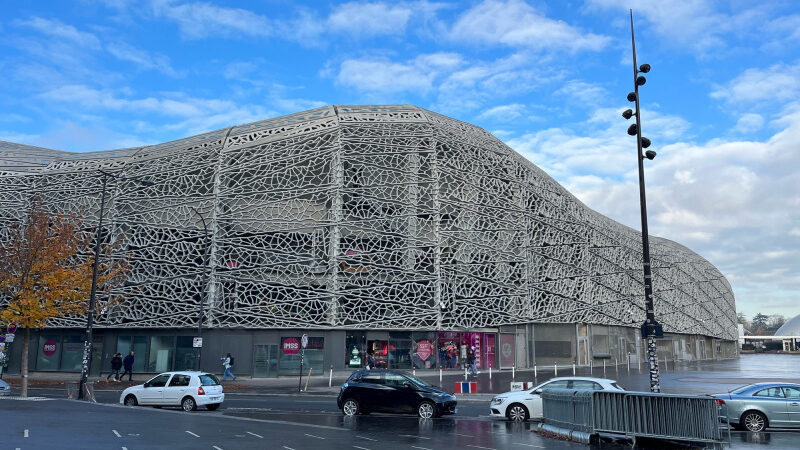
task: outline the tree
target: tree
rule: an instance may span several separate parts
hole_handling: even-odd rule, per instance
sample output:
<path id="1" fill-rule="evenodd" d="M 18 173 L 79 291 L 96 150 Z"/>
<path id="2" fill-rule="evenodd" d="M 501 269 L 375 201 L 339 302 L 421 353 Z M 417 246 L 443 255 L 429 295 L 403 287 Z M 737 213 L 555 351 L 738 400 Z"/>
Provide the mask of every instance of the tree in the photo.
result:
<path id="1" fill-rule="evenodd" d="M 785 323 L 786 319 L 783 315 L 778 314 L 774 314 L 769 317 L 767 324 L 767 329 L 774 335 L 777 330 Z"/>
<path id="2" fill-rule="evenodd" d="M 28 357 L 30 342 L 30 329 L 43 328 L 53 318 L 86 314 L 88 307 L 88 298 L 91 286 L 93 258 L 85 253 L 89 246 L 89 239 L 82 236 L 79 222 L 75 218 L 61 215 L 50 216 L 42 210 L 41 205 L 35 204 L 25 219 L 11 225 L 7 240 L 0 245 L 0 323 L 14 323 L 24 331 L 21 366 L 22 386 L 22 396 L 27 397 L 28 377 Z M 99 287 L 121 273 L 123 267 L 113 262 L 101 270 L 98 282 Z"/>
<path id="3" fill-rule="evenodd" d="M 760 329 L 758 328 L 767 329 L 767 322 L 769 318 L 768 316 L 761 313 L 757 313 L 753 318 L 751 323 L 752 329 Z"/>

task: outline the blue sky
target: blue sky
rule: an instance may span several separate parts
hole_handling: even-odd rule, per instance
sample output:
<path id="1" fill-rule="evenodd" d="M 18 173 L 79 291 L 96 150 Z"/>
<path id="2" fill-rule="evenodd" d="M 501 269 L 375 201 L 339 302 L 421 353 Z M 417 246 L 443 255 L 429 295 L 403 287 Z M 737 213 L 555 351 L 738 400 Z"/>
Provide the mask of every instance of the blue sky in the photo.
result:
<path id="1" fill-rule="evenodd" d="M 330 104 L 411 103 L 483 127 L 540 166 L 589 206 L 633 228 L 640 227 L 634 140 L 625 134 L 628 123 L 618 114 L 629 106 L 624 96 L 633 88 L 628 9 L 634 8 L 639 62 L 653 65 L 641 92 L 643 129 L 659 156 L 646 167 L 651 233 L 678 241 L 700 253 L 723 271 L 735 289 L 738 309 L 750 317 L 758 311 L 790 317 L 800 313 L 800 8 L 793 1 L 640 1 L 636 0 L 415 2 L 175 1 L 82 1 L 70 2 L 3 2 L 0 6 L 0 139 L 71 151 L 87 151 L 151 144 Z"/>

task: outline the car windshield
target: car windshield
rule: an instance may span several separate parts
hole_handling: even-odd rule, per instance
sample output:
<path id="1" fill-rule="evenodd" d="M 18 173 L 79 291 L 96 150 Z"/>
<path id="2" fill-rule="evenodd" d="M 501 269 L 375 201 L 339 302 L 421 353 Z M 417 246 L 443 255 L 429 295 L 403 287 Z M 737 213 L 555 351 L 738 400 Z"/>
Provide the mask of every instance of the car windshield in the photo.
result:
<path id="1" fill-rule="evenodd" d="M 200 381 L 202 386 L 215 386 L 220 384 L 220 380 L 219 379 L 216 375 L 208 373 L 199 376 Z"/>
<path id="2" fill-rule="evenodd" d="M 404 376 L 417 385 L 423 387 L 427 386 L 431 386 L 431 385 L 420 379 L 412 375 L 405 375 L 404 373 Z"/>

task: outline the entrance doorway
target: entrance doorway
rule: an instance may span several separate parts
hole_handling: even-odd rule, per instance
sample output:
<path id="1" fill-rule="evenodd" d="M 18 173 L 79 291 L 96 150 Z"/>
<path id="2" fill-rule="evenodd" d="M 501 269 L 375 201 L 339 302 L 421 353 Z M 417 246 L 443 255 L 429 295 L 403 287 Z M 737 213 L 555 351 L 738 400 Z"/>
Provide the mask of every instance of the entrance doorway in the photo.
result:
<path id="1" fill-rule="evenodd" d="M 588 337 L 583 336 L 579 336 L 577 340 L 577 364 L 580 366 L 589 365 L 589 348 Z"/>
<path id="2" fill-rule="evenodd" d="M 259 378 L 278 377 L 278 352 L 279 346 L 274 344 L 267 344 L 263 345 L 254 345 L 254 353 L 253 378 Z"/>

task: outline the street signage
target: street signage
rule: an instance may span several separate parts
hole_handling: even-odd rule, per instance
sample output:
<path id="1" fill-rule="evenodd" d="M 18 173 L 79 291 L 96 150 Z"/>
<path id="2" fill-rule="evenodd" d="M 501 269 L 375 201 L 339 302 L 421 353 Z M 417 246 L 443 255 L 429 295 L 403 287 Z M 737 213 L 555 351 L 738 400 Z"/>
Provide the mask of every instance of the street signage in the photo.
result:
<path id="1" fill-rule="evenodd" d="M 44 343 L 42 347 L 42 351 L 44 355 L 49 356 L 47 357 L 52 356 L 56 353 L 57 349 L 57 345 L 55 341 L 50 339 L 49 339 L 44 342 Z M 84 357 L 84 361 L 86 359 L 85 355 Z"/>
<path id="2" fill-rule="evenodd" d="M 656 322 L 653 328 L 654 336 L 659 338 L 663 336 L 663 328 L 660 323 Z M 646 321 L 641 327 L 641 332 L 642 338 L 648 338 L 648 325 Z"/>
<path id="3" fill-rule="evenodd" d="M 193 348 L 202 348 L 203 344 L 203 338 L 201 337 L 194 337 L 193 340 Z"/>
<path id="4" fill-rule="evenodd" d="M 282 350 L 284 354 L 289 355 L 294 355 L 298 353 L 300 349 L 300 344 L 296 338 L 292 337 L 287 337 L 289 338 L 284 338 L 282 345 Z"/>
<path id="5" fill-rule="evenodd" d="M 301 344 L 303 349 L 307 348 L 308 342 L 308 336 L 307 334 L 303 334 L 301 338 Z"/>
<path id="6" fill-rule="evenodd" d="M 5 335 L 1 335 L 0 333 L 0 343 L 4 343 L 6 340 L 6 339 Z"/>
<path id="7" fill-rule="evenodd" d="M 17 325 L 14 323 L 10 323 L 7 328 L 7 333 L 10 334 L 15 334 L 15 333 L 17 329 Z"/>
<path id="8" fill-rule="evenodd" d="M 6 334 L 5 337 L 5 342 L 9 343 L 13 343 L 14 341 L 15 334 Z"/>

